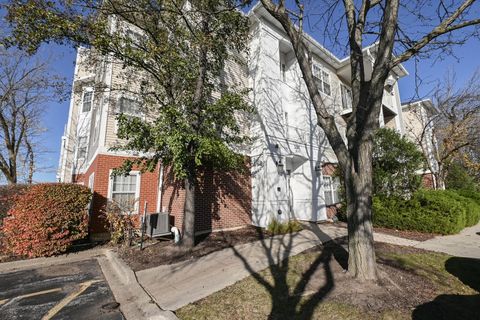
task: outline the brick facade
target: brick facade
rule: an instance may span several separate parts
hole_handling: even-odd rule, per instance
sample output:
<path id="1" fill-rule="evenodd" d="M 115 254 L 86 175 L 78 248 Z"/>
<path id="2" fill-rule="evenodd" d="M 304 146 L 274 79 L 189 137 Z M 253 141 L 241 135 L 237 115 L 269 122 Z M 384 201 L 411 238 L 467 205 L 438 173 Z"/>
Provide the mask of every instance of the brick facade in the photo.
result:
<path id="1" fill-rule="evenodd" d="M 199 181 L 196 191 L 195 207 L 196 209 L 195 226 L 196 232 L 224 229 L 239 227 L 251 224 L 251 218 L 252 204 L 251 195 L 250 160 L 246 160 L 243 170 L 232 172 L 222 172 L 205 169 L 199 174 Z M 173 180 L 173 174 L 170 170 L 166 170 L 162 195 L 162 210 L 166 210 L 173 216 L 175 226 L 181 229 L 183 221 L 183 211 L 185 195 L 183 183 Z"/>
<path id="2" fill-rule="evenodd" d="M 109 190 L 110 174 L 111 170 L 120 166 L 128 158 L 124 157 L 109 155 L 103 155 L 101 154 L 96 156 L 92 163 L 84 174 L 74 178 L 76 183 L 81 183 L 88 186 L 90 176 L 94 173 L 94 183 L 93 188 L 94 192 L 93 199 L 93 203 L 91 212 L 90 229 L 91 234 L 107 233 L 106 223 L 102 216 L 102 214 L 106 208 Z M 148 205 L 147 208 L 150 213 L 156 211 L 158 188 L 158 170 L 152 172 L 142 173 L 140 181 L 140 189 L 138 207 L 141 213 L 146 200 Z"/>
<path id="3" fill-rule="evenodd" d="M 332 163 L 324 163 L 322 166 L 322 174 L 325 175 L 330 176 L 334 176 L 337 166 L 336 164 Z M 330 205 L 326 206 L 326 210 L 327 218 L 329 219 L 333 219 L 335 215 L 336 216 L 340 206 L 340 204 L 333 204 L 335 205 Z"/>
<path id="4" fill-rule="evenodd" d="M 211 170 L 203 170 L 200 175 L 199 182 L 196 192 L 196 212 L 195 227 L 197 232 L 234 228 L 251 224 L 251 181 L 249 172 L 250 160 L 245 162 L 245 170 L 240 172 L 215 172 Z M 94 173 L 94 183 L 93 188 L 94 192 L 89 230 L 91 235 L 108 233 L 106 222 L 101 215 L 106 208 L 109 191 L 110 174 L 111 170 L 120 166 L 128 157 L 101 154 L 96 156 L 91 164 L 84 174 L 73 177 L 74 182 L 88 186 L 90 176 Z M 168 211 L 173 219 L 173 224 L 181 230 L 182 225 L 185 194 L 182 181 L 174 181 L 172 173 L 167 167 L 164 172 L 162 191 L 162 200 L 160 211 Z M 153 172 L 141 173 L 138 208 L 142 214 L 145 201 L 147 201 L 147 213 L 157 212 L 157 203 L 159 187 L 160 170 L 158 168 Z"/>
<path id="5" fill-rule="evenodd" d="M 432 173 L 427 173 L 422 175 L 422 183 L 423 187 L 427 188 L 428 189 L 434 189 L 434 178 Z"/>

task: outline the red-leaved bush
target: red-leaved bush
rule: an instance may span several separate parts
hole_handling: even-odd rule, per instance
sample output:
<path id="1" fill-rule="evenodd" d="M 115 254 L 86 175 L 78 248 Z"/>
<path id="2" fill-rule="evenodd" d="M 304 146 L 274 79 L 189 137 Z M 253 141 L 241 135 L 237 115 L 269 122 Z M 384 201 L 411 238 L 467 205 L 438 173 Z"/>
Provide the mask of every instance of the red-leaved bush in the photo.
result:
<path id="1" fill-rule="evenodd" d="M 13 205 L 17 196 L 26 191 L 29 185 L 21 184 L 16 184 L 14 185 L 8 185 L 0 186 L 0 229 L 3 223 L 3 220 L 7 215 L 8 212 Z"/>
<path id="2" fill-rule="evenodd" d="M 87 207 L 91 198 L 91 192 L 87 187 L 74 184 L 40 184 L 32 186 L 24 193 L 17 197 L 13 206 L 9 211 L 2 228 L 3 238 L 3 247 L 5 251 L 16 255 L 32 257 L 49 256 L 63 253 L 71 246 L 74 241 L 86 237 L 88 230 L 88 214 Z"/>

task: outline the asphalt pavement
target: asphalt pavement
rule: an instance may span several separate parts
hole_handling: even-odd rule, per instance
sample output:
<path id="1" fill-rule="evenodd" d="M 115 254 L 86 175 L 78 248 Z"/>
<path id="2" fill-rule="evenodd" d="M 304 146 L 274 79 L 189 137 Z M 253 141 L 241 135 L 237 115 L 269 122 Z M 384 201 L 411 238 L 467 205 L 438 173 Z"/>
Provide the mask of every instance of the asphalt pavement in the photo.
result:
<path id="1" fill-rule="evenodd" d="M 0 274 L 0 316 L 1 320 L 40 319 L 44 320 L 55 319 L 101 319 L 112 320 L 123 319 L 119 306 L 115 299 L 96 259 L 91 259 L 71 264 L 57 265 L 5 273 Z"/>

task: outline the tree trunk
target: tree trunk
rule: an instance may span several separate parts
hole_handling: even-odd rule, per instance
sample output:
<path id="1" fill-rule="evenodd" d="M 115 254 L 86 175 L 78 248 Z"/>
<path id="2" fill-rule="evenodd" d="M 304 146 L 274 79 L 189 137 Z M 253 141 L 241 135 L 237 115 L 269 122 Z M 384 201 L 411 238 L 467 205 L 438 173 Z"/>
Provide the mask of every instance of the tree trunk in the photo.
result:
<path id="1" fill-rule="evenodd" d="M 348 272 L 354 277 L 362 281 L 377 281 L 377 273 L 373 234 L 372 215 L 372 165 L 371 160 L 372 142 L 364 142 L 359 145 L 358 154 L 358 159 L 356 167 L 345 170 L 345 183 L 347 199 L 348 233 L 348 247 L 349 251 Z"/>
<path id="2" fill-rule="evenodd" d="M 184 180 L 185 186 L 185 194 L 184 211 L 183 224 L 182 228 L 183 238 L 181 242 L 182 247 L 189 249 L 193 248 L 195 244 L 195 183 L 193 179 L 188 177 Z"/>
<path id="3" fill-rule="evenodd" d="M 27 182 L 28 184 L 32 184 L 33 182 L 33 176 L 35 168 L 35 157 L 33 151 L 33 149 L 30 143 L 26 138 L 25 140 L 28 152 L 29 161 L 28 176 Z"/>

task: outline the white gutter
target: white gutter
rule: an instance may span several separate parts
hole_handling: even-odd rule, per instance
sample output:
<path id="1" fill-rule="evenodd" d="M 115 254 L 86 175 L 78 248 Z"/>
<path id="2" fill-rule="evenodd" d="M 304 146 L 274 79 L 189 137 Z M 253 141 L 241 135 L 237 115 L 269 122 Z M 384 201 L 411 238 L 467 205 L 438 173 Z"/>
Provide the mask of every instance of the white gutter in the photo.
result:
<path id="1" fill-rule="evenodd" d="M 162 213 L 161 203 L 162 205 L 163 187 L 163 183 L 164 171 L 163 164 L 160 164 L 159 167 L 160 174 L 159 177 L 158 187 L 157 204 L 157 209 L 156 211 L 160 213 L 161 211 Z"/>

